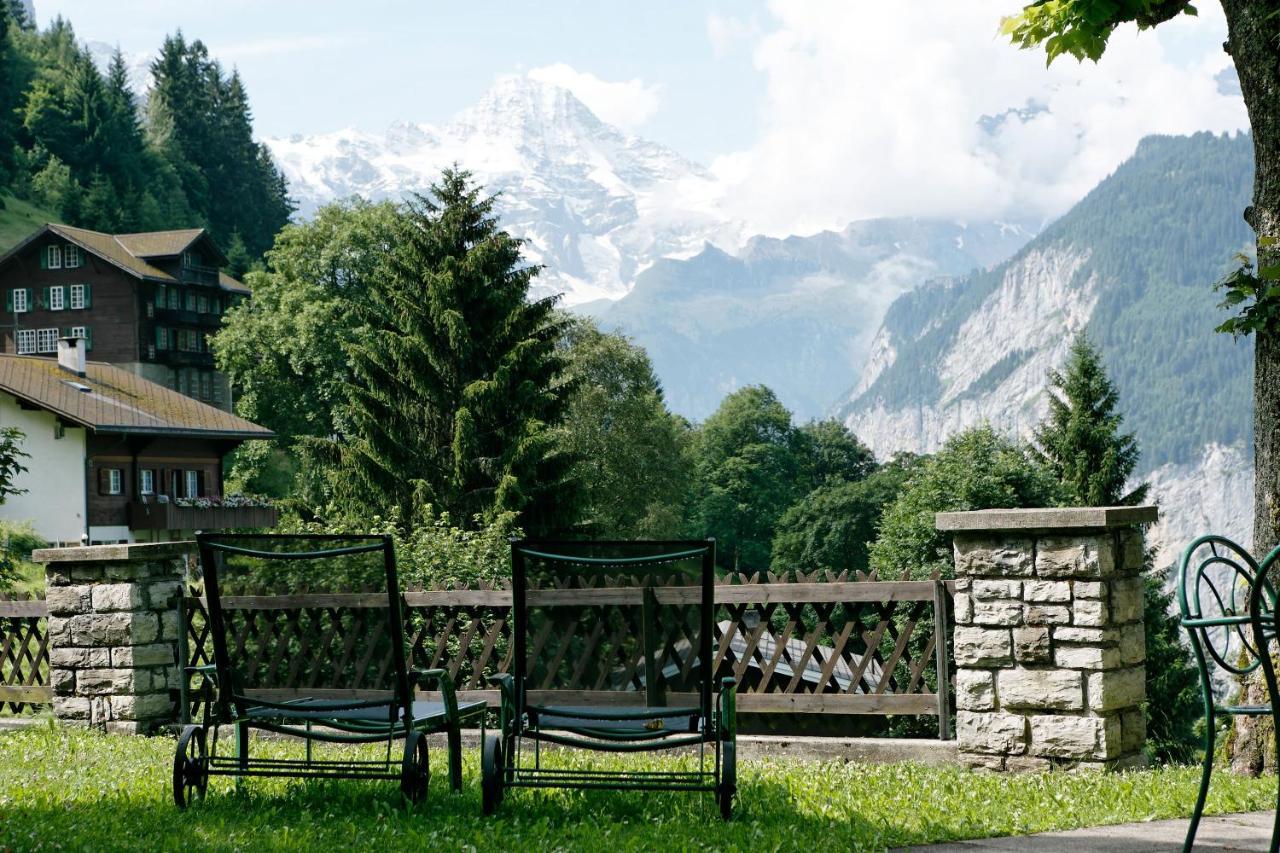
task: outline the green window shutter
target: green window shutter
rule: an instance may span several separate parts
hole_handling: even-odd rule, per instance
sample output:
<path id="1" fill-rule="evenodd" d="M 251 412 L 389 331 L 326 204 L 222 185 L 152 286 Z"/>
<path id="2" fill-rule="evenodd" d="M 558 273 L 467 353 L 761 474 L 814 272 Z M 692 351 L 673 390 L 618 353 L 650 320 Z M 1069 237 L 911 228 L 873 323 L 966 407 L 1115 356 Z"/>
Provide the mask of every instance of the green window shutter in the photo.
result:
<path id="1" fill-rule="evenodd" d="M 92 306 L 91 294 L 92 288 L 90 284 L 86 283 L 84 285 L 84 308 L 87 309 Z"/>
<path id="2" fill-rule="evenodd" d="M 44 270 L 48 268 L 48 247 L 42 247 L 39 252 L 40 269 Z"/>
<path id="3" fill-rule="evenodd" d="M 50 287 L 43 287 L 41 291 L 41 307 L 48 309 L 50 302 Z"/>
<path id="4" fill-rule="evenodd" d="M 64 338 L 70 336 L 71 332 L 70 327 L 63 327 L 59 329 L 59 336 Z"/>
<path id="5" fill-rule="evenodd" d="M 84 327 L 84 333 L 86 350 L 90 352 L 93 348 L 92 337 L 92 331 L 90 327 Z"/>
<path id="6" fill-rule="evenodd" d="M 6 289 L 5 294 L 5 312 L 13 312 L 13 289 Z"/>
<path id="7" fill-rule="evenodd" d="M 33 296 L 34 292 L 32 288 L 25 288 L 27 309 L 28 311 L 33 310 L 34 306 Z"/>

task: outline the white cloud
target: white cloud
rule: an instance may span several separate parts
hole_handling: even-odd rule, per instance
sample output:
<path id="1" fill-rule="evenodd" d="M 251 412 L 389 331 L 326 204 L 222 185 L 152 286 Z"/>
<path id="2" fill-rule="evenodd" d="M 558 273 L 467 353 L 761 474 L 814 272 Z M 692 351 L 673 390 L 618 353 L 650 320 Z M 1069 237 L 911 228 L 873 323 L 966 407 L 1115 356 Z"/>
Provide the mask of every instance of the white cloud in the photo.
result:
<path id="1" fill-rule="evenodd" d="M 707 18 L 707 32 L 713 55 L 716 59 L 721 59 L 733 52 L 742 42 L 754 39 L 760 35 L 760 26 L 758 20 L 754 15 L 748 20 L 730 16 L 723 16 L 712 11 Z"/>
<path id="2" fill-rule="evenodd" d="M 968 218 L 1024 214 L 1059 215 L 1130 155 L 1139 139 L 1147 134 L 1247 128 L 1247 118 L 1239 96 L 1221 92 L 1214 77 L 1231 63 L 1221 49 L 1226 27 L 1217 4 L 1203 4 L 1202 16 L 1165 23 L 1155 34 L 1121 27 L 1098 65 L 1064 58 L 1046 70 L 1042 52 L 1016 50 L 996 32 L 1001 16 L 1020 5 L 1009 0 L 921 0 L 898 4 L 820 0 L 796 3 L 773 0 L 774 25 L 755 43 L 754 62 L 767 80 L 760 136 L 750 147 L 717 159 L 712 168 L 725 182 L 729 208 L 756 228 L 769 233 L 802 233 L 879 215 L 932 215 Z M 999 116 L 1012 108 L 1024 111 L 1002 121 L 979 123 L 983 116 Z"/>
<path id="3" fill-rule="evenodd" d="M 646 84 L 639 78 L 618 82 L 605 81 L 588 72 L 581 72 L 562 62 L 530 70 L 527 75 L 534 80 L 562 87 L 570 91 L 604 122 L 629 130 L 637 129 L 656 113 L 660 105 L 661 86 Z"/>

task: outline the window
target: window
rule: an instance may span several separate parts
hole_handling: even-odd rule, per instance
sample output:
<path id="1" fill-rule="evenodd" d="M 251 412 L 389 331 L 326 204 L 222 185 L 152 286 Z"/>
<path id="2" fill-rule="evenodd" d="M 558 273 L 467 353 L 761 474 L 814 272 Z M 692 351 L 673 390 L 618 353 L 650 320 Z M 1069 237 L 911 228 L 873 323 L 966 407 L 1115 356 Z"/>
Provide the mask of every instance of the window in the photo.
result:
<path id="1" fill-rule="evenodd" d="M 172 287 L 168 289 L 168 308 L 175 310 L 181 308 L 181 293 L 175 288 Z"/>
<path id="2" fill-rule="evenodd" d="M 156 287 L 154 302 L 157 307 L 162 309 L 166 307 L 167 303 L 167 288 L 162 284 Z"/>
<path id="3" fill-rule="evenodd" d="M 198 312 L 202 314 L 209 312 L 209 301 L 207 297 L 201 294 L 198 299 Z"/>
<path id="4" fill-rule="evenodd" d="M 141 495 L 150 495 L 154 494 L 155 481 L 154 476 L 154 471 L 150 469 L 141 469 L 139 472 L 139 491 Z"/>
<path id="5" fill-rule="evenodd" d="M 79 247 L 68 244 L 63 247 L 63 266 L 68 269 L 74 269 L 81 266 L 81 257 Z"/>
<path id="6" fill-rule="evenodd" d="M 185 308 L 188 311 L 195 312 L 197 309 L 197 295 L 190 291 L 186 293 Z"/>
<path id="7" fill-rule="evenodd" d="M 48 269 L 60 269 L 62 266 L 62 255 L 61 246 L 55 245 L 47 246 L 46 259 L 46 265 Z"/>
<path id="8" fill-rule="evenodd" d="M 188 373 L 181 369 L 178 373 L 178 380 L 177 391 L 184 396 L 189 396 Z"/>
<path id="9" fill-rule="evenodd" d="M 119 495 L 123 494 L 123 470 L 119 468 L 101 468 L 99 471 L 99 493 L 107 495 Z"/>
<path id="10" fill-rule="evenodd" d="M 86 350 L 92 350 L 92 338 L 91 329 L 86 326 L 75 326 L 70 328 L 69 333 L 70 337 L 78 337 L 84 339 Z"/>
<path id="11" fill-rule="evenodd" d="M 187 470 L 185 473 L 185 496 L 189 498 L 199 497 L 200 472 L 193 470 Z"/>
<path id="12" fill-rule="evenodd" d="M 37 343 L 35 330 L 19 330 L 17 333 L 17 354 L 31 354 L 36 352 Z"/>
<path id="13" fill-rule="evenodd" d="M 88 305 L 88 285 L 82 284 L 72 284 L 69 288 L 69 298 L 70 308 L 74 310 L 85 309 Z"/>
<path id="14" fill-rule="evenodd" d="M 201 387 L 200 394 L 201 399 L 208 400 L 212 398 L 212 378 L 211 373 L 201 373 L 200 382 Z"/>
<path id="15" fill-rule="evenodd" d="M 220 405 L 223 403 L 223 396 L 222 383 L 215 379 L 212 380 L 212 399 L 215 404 Z"/>
<path id="16" fill-rule="evenodd" d="M 147 351 L 147 356 L 149 360 L 155 360 L 156 356 L 156 348 L 155 344 L 149 344 Z"/>
<path id="17" fill-rule="evenodd" d="M 46 301 L 48 310 L 55 311 L 65 310 L 65 291 L 64 287 L 59 285 L 47 288 L 47 297 Z"/>
<path id="18" fill-rule="evenodd" d="M 155 348 L 162 351 L 168 349 L 168 338 L 167 329 L 163 327 L 157 327 L 155 330 Z"/>
<path id="19" fill-rule="evenodd" d="M 24 313 L 30 310 L 29 290 L 25 288 L 18 288 L 10 291 L 10 296 L 11 308 L 14 313 Z"/>
<path id="20" fill-rule="evenodd" d="M 41 353 L 56 353 L 59 334 L 58 328 L 46 328 L 37 330 L 37 350 Z"/>

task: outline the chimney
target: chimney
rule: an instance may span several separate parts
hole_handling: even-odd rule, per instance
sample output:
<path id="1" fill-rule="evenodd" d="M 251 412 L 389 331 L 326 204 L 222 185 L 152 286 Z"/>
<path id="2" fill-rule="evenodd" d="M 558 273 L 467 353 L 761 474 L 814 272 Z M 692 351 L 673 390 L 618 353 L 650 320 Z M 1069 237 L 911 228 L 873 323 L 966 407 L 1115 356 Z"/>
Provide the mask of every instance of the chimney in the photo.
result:
<path id="1" fill-rule="evenodd" d="M 81 377 L 86 376 L 86 346 L 84 337 L 74 336 L 69 336 L 58 339 L 58 363 L 60 367 Z"/>

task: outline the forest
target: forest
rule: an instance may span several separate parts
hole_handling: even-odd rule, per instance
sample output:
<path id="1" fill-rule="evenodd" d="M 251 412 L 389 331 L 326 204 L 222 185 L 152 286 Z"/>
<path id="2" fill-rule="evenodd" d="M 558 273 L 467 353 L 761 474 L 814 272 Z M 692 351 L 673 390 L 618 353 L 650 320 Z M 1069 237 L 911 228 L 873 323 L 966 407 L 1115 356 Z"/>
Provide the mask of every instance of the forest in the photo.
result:
<path id="1" fill-rule="evenodd" d="M 230 274 L 240 275 L 269 248 L 292 212 L 285 179 L 265 145 L 254 140 L 248 92 L 236 71 L 227 71 L 198 40 L 189 41 L 179 32 L 166 38 L 150 68 L 150 87 L 142 99 L 131 89 L 126 62 L 118 49 L 103 73 L 86 47 L 78 43 L 71 23 L 60 18 L 39 32 L 16 0 L 0 0 L 0 114 L 14 119 L 0 122 L 0 205 L 37 209 L 64 223 L 110 233 L 206 227 L 231 260 Z"/>

